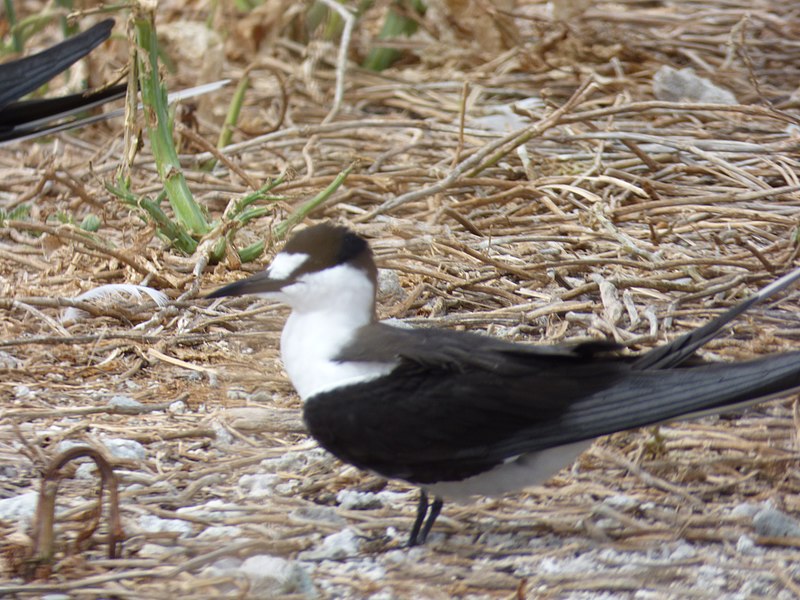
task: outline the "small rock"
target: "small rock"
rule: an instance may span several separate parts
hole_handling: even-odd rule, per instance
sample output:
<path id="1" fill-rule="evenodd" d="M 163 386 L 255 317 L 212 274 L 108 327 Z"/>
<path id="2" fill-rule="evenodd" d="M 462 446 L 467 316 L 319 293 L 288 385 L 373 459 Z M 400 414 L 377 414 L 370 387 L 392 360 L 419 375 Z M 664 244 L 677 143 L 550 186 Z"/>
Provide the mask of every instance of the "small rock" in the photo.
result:
<path id="1" fill-rule="evenodd" d="M 682 542 L 669 553 L 669 560 L 677 562 L 691 559 L 695 557 L 697 553 L 694 547 L 687 543 Z"/>
<path id="2" fill-rule="evenodd" d="M 131 397 L 126 395 L 114 395 L 108 402 L 109 408 L 135 410 L 140 409 L 143 405 L 138 401 Z"/>
<path id="3" fill-rule="evenodd" d="M 146 458 L 146 450 L 144 446 L 138 442 L 122 438 L 107 438 L 99 441 L 112 457 L 126 460 L 141 461 Z M 67 440 L 60 441 L 56 448 L 56 452 L 63 453 L 77 447 L 92 448 L 91 444 L 82 440 Z"/>
<path id="4" fill-rule="evenodd" d="M 160 558 L 171 553 L 171 549 L 161 545 L 150 543 L 146 543 L 137 551 L 137 556 L 141 558 Z"/>
<path id="5" fill-rule="evenodd" d="M 137 441 L 120 438 L 108 438 L 101 441 L 110 454 L 116 458 L 127 460 L 142 461 L 146 458 L 146 450 L 144 446 Z"/>
<path id="6" fill-rule="evenodd" d="M 20 495 L 0 500 L 0 520 L 4 521 L 21 522 L 26 526 L 29 524 L 35 513 L 39 497 L 39 493 L 35 491 L 31 491 Z"/>
<path id="7" fill-rule="evenodd" d="M 198 535 L 198 539 L 209 538 L 219 538 L 224 537 L 235 538 L 239 541 L 241 541 L 243 530 L 237 526 L 211 526 L 206 528 Z"/>
<path id="8" fill-rule="evenodd" d="M 636 507 L 640 504 L 638 500 L 630 496 L 622 494 L 614 495 L 608 497 L 603 500 L 603 504 L 607 505 L 618 510 L 628 510 Z"/>
<path id="9" fill-rule="evenodd" d="M 197 371 L 193 371 L 185 371 L 181 373 L 181 376 L 185 378 L 187 381 L 199 383 L 203 381 L 204 373 Z"/>
<path id="10" fill-rule="evenodd" d="M 342 525 L 346 524 L 345 519 L 338 515 L 333 507 L 320 506 L 308 507 L 302 507 L 291 511 L 289 515 L 291 519 L 299 522 L 322 523 L 337 525 Z"/>
<path id="11" fill-rule="evenodd" d="M 192 526 L 189 522 L 178 519 L 165 519 L 152 515 L 141 515 L 136 522 L 143 531 L 152 533 L 169 532 L 176 532 L 183 536 L 187 536 L 192 533 Z"/>
<path id="12" fill-rule="evenodd" d="M 286 453 L 279 457 L 266 459 L 259 463 L 260 470 L 271 473 L 275 473 L 283 471 L 287 472 L 296 473 L 301 471 L 309 465 L 321 462 L 324 464 L 331 460 L 331 455 L 317 446 L 308 450 L 291 451 Z"/>
<path id="13" fill-rule="evenodd" d="M 381 508 L 383 505 L 382 499 L 377 494 L 370 492 L 360 492 L 346 489 L 340 491 L 337 495 L 337 501 L 342 508 L 349 510 L 361 510 Z"/>
<path id="14" fill-rule="evenodd" d="M 728 583 L 729 572 L 720 566 L 708 564 L 703 564 L 696 569 L 697 577 L 697 584 L 699 588 L 708 591 L 713 590 L 718 591 L 725 588 Z"/>
<path id="15" fill-rule="evenodd" d="M 184 414 L 187 409 L 186 403 L 181 400 L 178 400 L 171 403 L 168 407 L 168 411 L 170 414 L 177 415 Z"/>
<path id="16" fill-rule="evenodd" d="M 480 129 L 504 133 L 518 130 L 531 124 L 531 119 L 517 111 L 530 111 L 544 106 L 542 99 L 538 97 L 530 97 L 513 103 L 489 106 L 485 108 L 486 114 L 470 120 L 469 125 Z"/>
<path id="17" fill-rule="evenodd" d="M 675 102 L 702 102 L 731 105 L 739 103 L 736 98 L 730 91 L 717 86 L 707 79 L 697 75 L 692 68 L 687 68 L 676 70 L 664 64 L 655 74 L 653 80 L 654 95 L 660 100 Z"/>
<path id="18" fill-rule="evenodd" d="M 800 537 L 800 523 L 791 517 L 776 509 L 772 508 L 765 508 L 757 513 L 753 518 L 753 523 L 755 531 L 760 535 L 770 537 Z"/>
<path id="19" fill-rule="evenodd" d="M 245 496 L 255 498 L 259 498 L 272 495 L 275 487 L 280 481 L 280 477 L 272 474 L 245 474 L 238 479 L 238 486 Z"/>
<path id="20" fill-rule="evenodd" d="M 229 557 L 224 557 L 210 565 L 206 570 L 212 576 L 225 576 L 237 570 L 241 567 L 243 561 L 237 558 L 228 556 Z"/>
<path id="21" fill-rule="evenodd" d="M 399 277 L 396 271 L 388 269 L 378 269 L 378 296 L 385 301 L 388 300 L 398 301 L 404 299 L 406 294 L 401 285 Z"/>
<path id="22" fill-rule="evenodd" d="M 215 420 L 211 424 L 211 428 L 215 435 L 215 445 L 218 447 L 228 447 L 233 443 L 234 439 L 231 433 L 219 422 Z"/>
<path id="23" fill-rule="evenodd" d="M 757 555 L 763 553 L 763 549 L 759 548 L 755 543 L 749 536 L 745 535 L 741 535 L 738 539 L 736 544 L 736 548 L 737 552 L 747 555 Z"/>
<path id="24" fill-rule="evenodd" d="M 78 447 L 91 448 L 90 444 L 84 441 L 78 440 L 72 440 L 66 439 L 58 443 L 56 447 L 56 453 L 63 453 Z"/>
<path id="25" fill-rule="evenodd" d="M 75 472 L 75 477 L 78 479 L 91 479 L 95 478 L 96 474 L 96 465 L 92 462 L 84 462 L 78 466 Z"/>
<path id="26" fill-rule="evenodd" d="M 751 519 L 760 511 L 767 507 L 761 504 L 741 503 L 732 509 L 730 515 L 735 518 L 747 518 Z"/>
<path id="27" fill-rule="evenodd" d="M 231 505 L 219 499 L 213 499 L 203 504 L 187 506 L 177 509 L 176 513 L 182 515 L 189 515 L 195 518 L 200 518 L 208 520 L 220 520 L 232 515 L 240 515 L 241 511 L 237 509 L 230 511 Z M 221 477 L 215 484 L 220 484 L 226 480 Z"/>
<path id="28" fill-rule="evenodd" d="M 318 548 L 300 553 L 300 558 L 306 560 L 338 560 L 356 555 L 359 551 L 361 540 L 352 529 L 347 528 L 339 532 L 326 536 L 321 544 Z"/>
<path id="29" fill-rule="evenodd" d="M 246 400 L 249 394 L 245 390 L 238 388 L 229 388 L 226 392 L 226 397 L 231 400 Z"/>
<path id="30" fill-rule="evenodd" d="M 373 594 L 367 598 L 369 600 L 399 600 L 399 598 L 393 591 L 386 590 Z"/>
<path id="31" fill-rule="evenodd" d="M 277 557 L 266 555 L 256 555 L 245 560 L 238 571 L 246 575 L 252 584 L 251 592 L 257 597 L 267 597 L 272 594 L 299 592 L 306 592 L 313 589 L 313 585 L 308 574 L 303 567 L 296 563 Z"/>
<path id="32" fill-rule="evenodd" d="M 204 570 L 202 574 L 212 577 L 230 577 L 241 576 L 246 577 L 250 584 L 249 593 L 251 597 L 260 598 L 270 598 L 281 594 L 296 593 L 301 593 L 309 597 L 313 595 L 314 589 L 309 575 L 303 567 L 295 562 L 291 562 L 282 558 L 269 555 L 256 555 L 248 558 L 243 562 L 238 559 L 230 557 L 223 558 Z"/>
<path id="33" fill-rule="evenodd" d="M 274 490 L 278 495 L 283 496 L 289 496 L 293 495 L 299 486 L 298 482 L 294 481 L 288 481 L 290 482 L 285 482 L 275 485 Z"/>
<path id="34" fill-rule="evenodd" d="M 22 384 L 14 386 L 13 390 L 13 394 L 16 400 L 21 400 L 34 398 L 35 394 L 28 386 Z"/>
<path id="35" fill-rule="evenodd" d="M 10 353 L 4 351 L 0 351 L 0 368 L 11 369 L 15 369 L 19 367 L 20 361 Z"/>
<path id="36" fill-rule="evenodd" d="M 249 402 L 263 404 L 267 404 L 271 402 L 274 396 L 268 392 L 264 390 L 259 390 L 250 395 Z"/>

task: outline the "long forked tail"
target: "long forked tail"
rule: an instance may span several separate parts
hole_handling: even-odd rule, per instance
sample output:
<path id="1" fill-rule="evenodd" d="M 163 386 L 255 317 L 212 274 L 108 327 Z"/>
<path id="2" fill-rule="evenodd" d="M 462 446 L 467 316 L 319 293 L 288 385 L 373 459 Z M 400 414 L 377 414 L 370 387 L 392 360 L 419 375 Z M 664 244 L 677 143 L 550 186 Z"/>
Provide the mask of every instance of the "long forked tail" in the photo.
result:
<path id="1" fill-rule="evenodd" d="M 653 349 L 643 355 L 632 364 L 633 368 L 638 370 L 661 369 L 666 369 L 674 367 L 685 361 L 697 350 L 719 334 L 725 325 L 751 308 L 792 285 L 800 279 L 800 268 L 794 270 L 775 281 L 747 299 L 731 308 L 706 324 L 677 338 L 671 342 Z"/>
<path id="2" fill-rule="evenodd" d="M 706 415 L 730 412 L 753 404 L 800 390 L 800 352 L 790 352 L 749 361 L 732 363 L 714 363 L 693 367 L 662 370 L 634 371 L 617 384 L 578 401 L 560 420 L 560 428 L 548 424 L 540 430 L 528 431 L 534 441 L 532 449 L 543 449 L 625 430 L 677 420 L 690 419 Z"/>

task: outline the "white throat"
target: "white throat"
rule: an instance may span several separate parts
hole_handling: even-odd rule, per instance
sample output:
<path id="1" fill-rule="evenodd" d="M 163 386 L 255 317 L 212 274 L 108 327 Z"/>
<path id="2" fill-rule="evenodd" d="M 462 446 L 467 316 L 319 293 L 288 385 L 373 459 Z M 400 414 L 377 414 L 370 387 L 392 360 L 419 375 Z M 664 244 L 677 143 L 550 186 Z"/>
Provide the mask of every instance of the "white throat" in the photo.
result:
<path id="1" fill-rule="evenodd" d="M 284 366 L 294 387 L 303 400 L 325 391 L 373 379 L 390 372 L 397 363 L 369 362 L 343 362 L 335 360 L 343 348 L 351 342 L 360 328 L 372 322 L 374 315 L 374 285 L 362 271 L 348 265 L 340 265 L 333 268 L 301 276 L 298 281 L 282 290 L 281 299 L 292 307 L 292 312 L 284 327 L 281 338 L 281 354 Z"/>

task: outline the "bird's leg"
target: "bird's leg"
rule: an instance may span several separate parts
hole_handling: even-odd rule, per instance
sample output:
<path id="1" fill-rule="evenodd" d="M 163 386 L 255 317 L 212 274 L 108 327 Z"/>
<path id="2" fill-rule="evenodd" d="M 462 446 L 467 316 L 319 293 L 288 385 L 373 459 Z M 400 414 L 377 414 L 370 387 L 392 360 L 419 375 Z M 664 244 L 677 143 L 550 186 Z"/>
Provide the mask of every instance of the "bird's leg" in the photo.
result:
<path id="1" fill-rule="evenodd" d="M 419 543 L 424 544 L 428 535 L 441 511 L 443 504 L 443 500 L 439 497 L 435 497 L 434 502 L 431 504 L 429 513 L 426 521 L 421 533 Z"/>
<path id="2" fill-rule="evenodd" d="M 408 541 L 407 546 L 411 547 L 424 542 L 424 535 L 422 540 L 418 540 L 419 534 L 425 520 L 429 505 L 427 493 L 423 490 L 420 490 L 420 494 L 416 518 L 411 531 Z M 427 528 L 426 529 L 425 535 L 427 535 Z"/>
<path id="3" fill-rule="evenodd" d="M 420 497 L 417 510 L 417 515 L 410 534 L 407 546 L 411 547 L 424 544 L 435 522 L 441 511 L 443 504 L 443 499 L 439 497 L 435 497 L 433 502 L 429 504 L 429 499 L 427 494 L 424 490 L 420 490 Z"/>

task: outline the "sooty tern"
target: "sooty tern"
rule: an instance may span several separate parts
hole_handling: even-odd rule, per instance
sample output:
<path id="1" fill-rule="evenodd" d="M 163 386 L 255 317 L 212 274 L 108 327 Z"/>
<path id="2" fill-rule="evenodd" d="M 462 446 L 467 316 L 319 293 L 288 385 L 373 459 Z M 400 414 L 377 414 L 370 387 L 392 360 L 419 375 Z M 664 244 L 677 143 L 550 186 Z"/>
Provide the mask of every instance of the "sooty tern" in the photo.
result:
<path id="1" fill-rule="evenodd" d="M 424 542 L 442 507 L 443 499 L 496 494 L 541 482 L 569 464 L 598 436 L 675 419 L 726 411 L 800 388 L 800 352 L 783 353 L 744 362 L 681 366 L 697 349 L 717 335 L 727 322 L 800 278 L 799 268 L 703 326 L 637 357 L 618 355 L 614 344 L 599 342 L 565 346 L 524 345 L 466 332 L 431 329 L 403 329 L 377 322 L 375 308 L 377 270 L 367 241 L 345 228 L 323 223 L 303 230 L 290 239 L 265 271 L 210 293 L 209 298 L 254 294 L 283 302 L 292 309 L 281 336 L 281 357 L 292 383 L 303 400 L 305 425 L 319 444 L 345 462 L 390 478 L 399 478 L 421 487 L 420 502 L 408 545 Z"/>
<path id="2" fill-rule="evenodd" d="M 114 25 L 114 19 L 106 19 L 83 32 L 36 54 L 0 64 L 0 142 L 37 135 L 43 135 L 68 128 L 65 123 L 53 127 L 52 123 L 88 109 L 124 96 L 126 92 L 126 85 L 122 84 L 99 90 L 79 93 L 48 99 L 20 100 L 23 96 L 34 91 L 79 60 L 109 38 Z M 68 125 L 79 124 L 76 120 Z"/>

